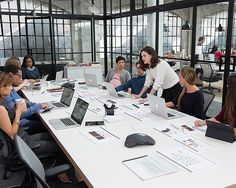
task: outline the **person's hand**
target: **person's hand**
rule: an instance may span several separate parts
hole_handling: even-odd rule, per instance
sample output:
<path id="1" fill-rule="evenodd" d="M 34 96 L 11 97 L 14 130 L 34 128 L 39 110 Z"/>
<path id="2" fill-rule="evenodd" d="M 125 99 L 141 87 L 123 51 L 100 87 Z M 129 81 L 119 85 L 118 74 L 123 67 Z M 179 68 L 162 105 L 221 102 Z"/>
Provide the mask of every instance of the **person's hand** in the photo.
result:
<path id="1" fill-rule="evenodd" d="M 27 110 L 26 104 L 24 99 L 20 100 L 20 101 L 16 103 L 16 112 L 22 113 L 23 112 Z"/>
<path id="2" fill-rule="evenodd" d="M 133 94 L 134 98 L 138 99 L 142 97 L 139 95 L 134 95 Z"/>
<path id="3" fill-rule="evenodd" d="M 48 103 L 41 103 L 41 108 L 44 109 L 49 107 Z"/>
<path id="4" fill-rule="evenodd" d="M 196 128 L 197 127 L 205 125 L 207 123 L 203 120 L 196 120 L 195 123 Z"/>
<path id="5" fill-rule="evenodd" d="M 24 81 L 23 79 L 22 86 L 24 87 L 28 85 L 30 83 L 29 80 L 25 79 Z"/>
<path id="6" fill-rule="evenodd" d="M 139 100 L 138 101 L 139 104 L 145 104 L 143 103 L 147 102 L 147 98 L 142 98 Z"/>
<path id="7" fill-rule="evenodd" d="M 36 80 L 32 79 L 27 80 L 31 83 L 36 83 Z"/>

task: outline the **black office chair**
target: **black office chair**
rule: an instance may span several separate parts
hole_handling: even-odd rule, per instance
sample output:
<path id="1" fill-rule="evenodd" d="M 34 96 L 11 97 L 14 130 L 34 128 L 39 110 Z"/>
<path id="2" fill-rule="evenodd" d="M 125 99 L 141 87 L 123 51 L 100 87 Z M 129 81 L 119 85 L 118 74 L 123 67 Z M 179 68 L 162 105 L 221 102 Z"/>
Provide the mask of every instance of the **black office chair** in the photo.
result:
<path id="1" fill-rule="evenodd" d="M 208 118 L 206 114 L 209 107 L 213 100 L 215 96 L 213 93 L 205 91 L 202 90 L 202 91 L 204 98 L 204 102 L 203 113 L 204 119 Z"/>
<path id="2" fill-rule="evenodd" d="M 201 68 L 201 73 L 200 78 L 201 80 L 209 83 L 208 87 L 204 87 L 201 89 L 207 89 L 211 92 L 213 92 L 213 90 L 217 90 L 218 92 L 222 91 L 218 88 L 213 87 L 212 88 L 211 83 L 215 82 L 219 82 L 217 81 L 222 80 L 222 76 L 221 74 L 217 74 L 213 69 L 210 63 L 206 63 L 206 62 L 204 63 L 199 63 Z"/>
<path id="3" fill-rule="evenodd" d="M 0 128 L 0 163 L 3 167 L 3 173 L 1 178 L 0 179 L 2 179 L 4 180 L 9 178 L 12 174 L 8 172 L 16 172 L 21 170 L 25 167 L 22 163 L 18 158 L 18 155 L 15 149 L 14 143 L 12 139 L 3 131 Z"/>
<path id="4" fill-rule="evenodd" d="M 46 181 L 46 180 L 55 176 L 59 174 L 67 171 L 71 169 L 71 165 L 67 164 L 65 164 L 53 167 L 47 170 L 45 170 L 41 162 L 38 158 L 25 142 L 17 135 L 14 136 L 16 137 L 14 137 L 16 149 L 20 158 L 22 161 L 26 166 L 33 178 L 35 179 L 37 188 L 42 188 L 42 187 L 46 188 L 50 188 L 49 184 Z M 33 184 L 32 187 L 34 187 Z"/>

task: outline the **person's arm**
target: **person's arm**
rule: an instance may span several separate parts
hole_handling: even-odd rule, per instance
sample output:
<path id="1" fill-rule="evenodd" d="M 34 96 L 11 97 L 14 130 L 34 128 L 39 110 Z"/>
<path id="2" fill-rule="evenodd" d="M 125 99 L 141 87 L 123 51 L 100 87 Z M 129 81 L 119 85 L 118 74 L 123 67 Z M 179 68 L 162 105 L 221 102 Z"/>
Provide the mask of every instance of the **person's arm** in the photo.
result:
<path id="1" fill-rule="evenodd" d="M 12 123 L 11 122 L 9 118 L 7 110 L 2 106 L 0 106 L 0 114 L 1 112 L 0 121 L 0 127 L 10 138 L 14 139 L 14 136 L 17 132 L 19 127 L 19 123 L 21 114 L 25 109 L 25 104 L 24 102 L 20 102 L 17 106 L 16 108 L 15 117 Z"/>
<path id="2" fill-rule="evenodd" d="M 35 68 L 35 72 L 37 73 L 37 78 L 34 80 L 38 81 L 36 80 L 41 79 L 40 72 L 39 74 L 39 70 L 36 66 Z"/>
<path id="3" fill-rule="evenodd" d="M 125 91 L 130 88 L 131 83 L 130 85 L 131 81 L 130 79 L 129 81 L 125 83 L 120 85 L 121 86 L 119 86 L 114 89 L 118 92 L 121 91 Z"/>
<path id="4" fill-rule="evenodd" d="M 21 114 L 21 119 L 24 119 L 30 116 L 35 113 L 40 111 L 42 108 L 43 110 L 42 105 L 43 104 L 37 103 L 32 103 L 31 101 L 27 101 L 27 110 Z"/>
<path id="5" fill-rule="evenodd" d="M 199 119 L 195 121 L 195 126 L 197 127 L 201 126 L 206 125 L 206 120 L 204 120 Z M 218 121 L 214 118 L 211 118 L 207 119 L 207 120 L 216 122 L 220 122 Z"/>
<path id="6" fill-rule="evenodd" d="M 18 91 L 20 90 L 28 84 L 29 82 L 26 78 L 18 87 L 14 87 L 15 90 Z"/>
<path id="7" fill-rule="evenodd" d="M 203 117 L 204 100 L 203 95 L 200 95 L 200 93 L 196 99 L 195 98 L 194 107 L 194 115 L 195 117 L 200 118 L 202 119 Z"/>
<path id="8" fill-rule="evenodd" d="M 144 85 L 141 91 L 138 95 L 134 95 L 134 97 L 138 99 L 142 97 L 142 96 L 146 91 L 148 88 L 146 85 Z"/>

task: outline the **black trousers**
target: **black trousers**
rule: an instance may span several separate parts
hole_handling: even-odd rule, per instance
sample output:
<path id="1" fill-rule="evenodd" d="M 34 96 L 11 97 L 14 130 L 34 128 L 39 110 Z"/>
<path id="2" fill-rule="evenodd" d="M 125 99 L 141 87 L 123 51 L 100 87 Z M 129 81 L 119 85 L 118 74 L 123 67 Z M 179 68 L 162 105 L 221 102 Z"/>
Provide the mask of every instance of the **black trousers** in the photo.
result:
<path id="1" fill-rule="evenodd" d="M 164 89 L 162 94 L 162 98 L 166 99 L 165 100 L 165 102 L 168 102 L 173 101 L 177 99 L 179 95 L 182 90 L 182 85 L 181 87 L 180 83 L 175 84 L 173 87 L 172 87 L 168 89 Z"/>

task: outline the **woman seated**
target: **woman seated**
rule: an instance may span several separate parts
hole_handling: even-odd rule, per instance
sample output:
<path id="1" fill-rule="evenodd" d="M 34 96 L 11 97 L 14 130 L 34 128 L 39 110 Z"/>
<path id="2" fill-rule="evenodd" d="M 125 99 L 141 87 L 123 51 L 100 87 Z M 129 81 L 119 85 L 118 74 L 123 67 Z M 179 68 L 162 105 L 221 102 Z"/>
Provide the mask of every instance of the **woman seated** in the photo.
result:
<path id="1" fill-rule="evenodd" d="M 222 109 L 218 115 L 216 117 L 208 119 L 208 120 L 217 122 L 221 122 L 232 126 L 233 128 L 234 126 L 234 132 L 236 133 L 236 94 L 236 87 L 235 89 L 236 83 L 236 74 L 233 74 L 228 77 L 227 84 L 228 84 L 226 96 L 225 103 Z M 204 120 L 196 120 L 195 122 L 195 126 L 201 126 L 206 124 L 206 121 Z"/>
<path id="2" fill-rule="evenodd" d="M 179 76 L 181 85 L 183 85 L 183 88 L 179 96 L 175 100 L 166 103 L 166 106 L 169 107 L 173 108 L 177 105 L 178 110 L 185 113 L 198 118 L 203 118 L 203 114 L 204 98 L 202 93 L 195 84 L 196 76 L 196 74 L 193 68 L 187 67 L 185 67 L 181 69 L 180 74 Z"/>
<path id="3" fill-rule="evenodd" d="M 9 96 L 12 88 L 12 76 L 7 73 L 1 71 L 0 76 L 0 115 L 1 113 L 0 120 L 0 129 L 1 129 L 10 137 L 8 138 L 14 139 L 14 135 L 17 134 L 30 146 L 35 145 L 39 145 L 39 147 L 35 149 L 34 150 L 35 154 L 40 156 L 42 154 L 53 154 L 58 157 L 58 154 L 62 154 L 61 150 L 53 140 L 49 133 L 40 133 L 32 135 L 28 135 L 23 129 L 20 129 L 20 117 L 22 113 L 22 112 L 26 111 L 26 105 L 24 100 L 20 100 L 16 105 L 15 107 L 15 111 L 10 108 L 4 101 L 4 97 Z M 67 182 L 68 178 L 64 173 L 59 176 L 63 182 L 65 180 L 62 178 L 67 178 Z M 60 160 L 64 160 L 64 156 L 60 156 Z"/>
<path id="4" fill-rule="evenodd" d="M 108 82 L 112 84 L 115 88 L 122 84 L 126 83 L 131 78 L 130 73 L 126 70 L 124 69 L 125 65 L 125 58 L 121 56 L 118 56 L 116 59 L 116 68 L 110 70 L 107 75 L 105 79 L 105 82 Z"/>
<path id="5" fill-rule="evenodd" d="M 22 65 L 22 78 L 25 79 L 30 79 L 35 81 L 33 82 L 38 82 L 41 77 L 39 71 L 37 67 L 35 67 L 35 63 L 33 57 L 29 55 L 28 55 L 24 57 Z"/>

